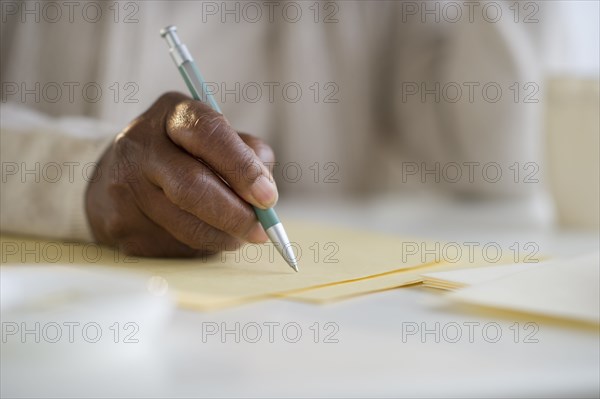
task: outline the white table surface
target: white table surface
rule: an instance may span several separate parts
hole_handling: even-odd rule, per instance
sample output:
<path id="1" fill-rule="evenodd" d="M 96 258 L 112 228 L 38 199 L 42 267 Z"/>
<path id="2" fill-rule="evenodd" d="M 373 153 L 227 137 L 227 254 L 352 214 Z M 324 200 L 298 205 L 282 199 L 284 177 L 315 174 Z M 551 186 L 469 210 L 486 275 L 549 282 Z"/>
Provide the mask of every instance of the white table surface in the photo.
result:
<path id="1" fill-rule="evenodd" d="M 362 396 L 399 397 L 433 396 L 472 397 L 598 397 L 600 393 L 600 337 L 597 329 L 588 329 L 526 316 L 476 312 L 445 303 L 442 292 L 415 286 L 366 295 L 328 305 L 319 306 L 282 300 L 270 300 L 219 311 L 206 313 L 170 308 L 167 296 L 151 306 L 158 311 L 140 316 L 140 307 L 126 302 L 119 305 L 121 314 L 138 320 L 140 343 L 110 343 L 94 346 L 82 341 L 61 345 L 26 343 L 3 344 L 2 365 L 2 396 L 62 396 L 219 397 L 279 397 L 284 396 L 355 397 Z M 408 233 L 441 240 L 493 240 L 507 246 L 512 242 L 537 242 L 543 255 L 566 256 L 598 250 L 598 232 L 551 229 L 548 219 L 529 204 L 454 204 L 420 201 L 398 204 L 385 200 L 339 204 L 282 203 L 280 213 L 289 217 L 306 217 L 306 207 L 314 220 L 369 228 L 401 234 Z M 248 334 L 241 333 L 238 343 L 234 334 L 202 335 L 213 327 L 235 329 L 236 323 Z M 95 306 L 86 314 L 55 316 L 61 320 L 95 320 Z M 298 342 L 292 343 L 296 329 L 290 329 L 285 337 L 282 330 L 286 325 L 300 328 L 302 335 Z M 274 327 L 273 342 L 268 339 L 268 323 L 280 323 Z M 251 342 L 258 324 L 263 335 L 257 343 Z M 325 335 L 337 327 L 333 342 L 325 342 Z M 437 324 L 441 334 L 421 334 L 423 329 L 435 330 Z M 413 335 L 402 335 L 416 325 L 420 331 Z M 318 323 L 320 335 L 315 343 L 314 324 Z M 458 330 L 463 335 L 453 343 Z M 470 341 L 469 326 L 473 328 Z M 494 341 L 499 330 L 501 337 Z"/>

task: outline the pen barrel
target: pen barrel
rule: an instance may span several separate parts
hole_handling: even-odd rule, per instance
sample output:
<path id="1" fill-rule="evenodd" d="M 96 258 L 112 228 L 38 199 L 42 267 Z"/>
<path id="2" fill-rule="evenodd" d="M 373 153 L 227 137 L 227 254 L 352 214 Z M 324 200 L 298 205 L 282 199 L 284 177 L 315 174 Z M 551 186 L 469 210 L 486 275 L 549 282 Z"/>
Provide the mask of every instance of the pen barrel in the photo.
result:
<path id="1" fill-rule="evenodd" d="M 187 61 L 179 66 L 180 71 L 188 87 L 194 98 L 208 104 L 217 112 L 223 114 L 211 91 L 207 87 L 206 83 L 202 75 L 193 61 Z"/>

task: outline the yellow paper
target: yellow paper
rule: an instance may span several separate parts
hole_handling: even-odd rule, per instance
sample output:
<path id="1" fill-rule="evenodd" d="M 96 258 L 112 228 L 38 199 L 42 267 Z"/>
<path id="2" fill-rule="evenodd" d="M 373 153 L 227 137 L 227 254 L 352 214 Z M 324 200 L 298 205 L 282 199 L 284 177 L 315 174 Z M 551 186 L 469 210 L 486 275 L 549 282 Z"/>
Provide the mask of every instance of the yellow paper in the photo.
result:
<path id="1" fill-rule="evenodd" d="M 421 283 L 424 281 L 423 273 L 454 271 L 455 270 L 483 267 L 487 267 L 493 265 L 505 264 L 514 262 L 513 256 L 504 256 L 494 263 L 488 263 L 481 255 L 477 255 L 472 258 L 466 257 L 454 262 L 431 262 L 420 265 L 413 268 L 404 269 L 388 273 L 378 276 L 371 276 L 351 282 L 342 282 L 319 288 L 313 288 L 287 293 L 283 296 L 289 299 L 300 301 L 316 303 L 325 303 L 340 300 L 359 295 L 391 289 Z M 428 260 L 428 255 L 423 258 Z"/>
<path id="2" fill-rule="evenodd" d="M 408 255 L 402 242 L 422 242 L 417 240 L 379 234 L 295 223 L 286 223 L 286 229 L 298 253 L 300 272 L 296 273 L 288 266 L 270 243 L 259 245 L 248 245 L 237 251 L 224 253 L 207 259 L 152 259 L 127 257 L 110 249 L 89 244 L 84 252 L 85 245 L 33 240 L 23 240 L 6 237 L 2 239 L 3 263 L 58 263 L 84 266 L 91 263 L 99 266 L 116 267 L 140 272 L 164 281 L 182 305 L 202 309 L 209 309 L 237 304 L 312 287 L 321 287 L 336 283 L 351 281 L 402 269 L 415 268 L 423 263 L 421 253 L 412 248 Z M 41 255 L 40 259 L 34 260 L 36 253 Z M 58 257 L 53 252 L 60 252 Z"/>

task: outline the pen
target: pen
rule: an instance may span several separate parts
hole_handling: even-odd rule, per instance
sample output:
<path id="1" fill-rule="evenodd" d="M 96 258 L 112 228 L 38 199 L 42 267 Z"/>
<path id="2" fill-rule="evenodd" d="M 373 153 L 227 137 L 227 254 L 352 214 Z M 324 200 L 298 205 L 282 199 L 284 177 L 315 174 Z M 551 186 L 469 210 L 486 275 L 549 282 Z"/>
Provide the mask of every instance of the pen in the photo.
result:
<path id="1" fill-rule="evenodd" d="M 206 90 L 206 84 L 186 46 L 181 42 L 176 33 L 177 27 L 170 25 L 160 31 L 161 35 L 168 42 L 171 56 L 182 76 L 194 99 L 208 103 L 214 110 L 222 114 L 221 109 L 210 92 Z M 293 248 L 281 222 L 273 208 L 264 210 L 257 207 L 253 207 L 256 215 L 260 223 L 266 232 L 269 238 L 291 268 L 298 272 L 298 266 L 295 254 Z"/>

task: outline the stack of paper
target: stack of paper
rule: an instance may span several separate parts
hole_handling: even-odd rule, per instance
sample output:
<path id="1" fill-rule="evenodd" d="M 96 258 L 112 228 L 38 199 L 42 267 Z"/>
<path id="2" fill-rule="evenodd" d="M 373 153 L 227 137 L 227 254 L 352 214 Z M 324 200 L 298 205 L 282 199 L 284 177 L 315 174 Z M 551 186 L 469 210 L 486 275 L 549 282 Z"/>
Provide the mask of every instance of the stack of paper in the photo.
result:
<path id="1" fill-rule="evenodd" d="M 511 275 L 533 267 L 543 266 L 545 263 L 520 263 L 497 266 L 490 266 L 474 269 L 461 269 L 457 270 L 428 273 L 422 274 L 423 285 L 430 288 L 449 290 L 454 290 L 465 287 L 490 281 L 503 277 Z"/>
<path id="2" fill-rule="evenodd" d="M 403 251 L 403 242 L 422 242 L 412 239 L 303 224 L 285 223 L 298 255 L 301 271 L 297 273 L 290 269 L 271 244 L 255 245 L 249 244 L 237 251 L 227 252 L 208 258 L 200 259 L 155 259 L 128 257 L 109 248 L 97 246 L 93 244 L 68 243 L 6 237 L 2 238 L 3 258 L 1 262 L 5 265 L 18 263 L 55 264 L 72 265 L 76 267 L 102 266 L 136 271 L 145 274 L 154 285 L 158 280 L 176 297 L 181 305 L 201 309 L 219 308 L 306 289 L 356 281 L 401 270 L 410 270 L 433 263 L 424 258 L 420 251 Z"/>
<path id="3" fill-rule="evenodd" d="M 206 259 L 155 259 L 128 257 L 111 249 L 90 244 L 56 242 L 6 237 L 2 237 L 3 265 L 19 263 L 58 264 L 86 267 L 91 265 L 131 270 L 145 275 L 151 287 L 160 286 L 175 296 L 181 305 L 204 310 L 234 305 L 265 298 L 278 297 L 317 303 L 329 302 L 361 294 L 394 288 L 422 282 L 422 273 L 446 271 L 485 264 L 484 260 L 463 258 L 454 262 L 442 262 L 438 253 L 430 251 L 436 244 L 422 240 L 296 223 L 285 223 L 297 253 L 301 271 L 297 274 L 289 268 L 271 244 L 255 245 L 250 244 L 237 251 L 224 253 Z"/>
<path id="4" fill-rule="evenodd" d="M 536 267 L 532 267 L 464 288 L 452 293 L 448 297 L 457 302 L 480 306 L 497 308 L 515 312 L 541 315 L 549 317 L 574 320 L 589 323 L 600 324 L 600 259 L 598 253 L 584 257 L 547 262 Z M 461 280 L 465 282 L 464 275 Z"/>

